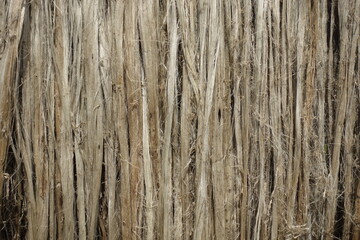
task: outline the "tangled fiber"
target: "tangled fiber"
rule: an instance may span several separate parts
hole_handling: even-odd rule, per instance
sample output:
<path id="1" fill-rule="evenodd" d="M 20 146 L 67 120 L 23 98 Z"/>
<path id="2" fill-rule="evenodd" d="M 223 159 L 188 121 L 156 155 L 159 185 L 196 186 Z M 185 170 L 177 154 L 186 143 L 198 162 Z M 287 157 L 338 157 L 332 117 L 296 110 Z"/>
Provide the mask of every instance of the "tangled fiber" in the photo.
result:
<path id="1" fill-rule="evenodd" d="M 360 70 L 360 0 L 133 0 L 129 1 L 103 0 L 0 0 L 0 239 L 196 239 L 274 239 L 360 239 Z"/>

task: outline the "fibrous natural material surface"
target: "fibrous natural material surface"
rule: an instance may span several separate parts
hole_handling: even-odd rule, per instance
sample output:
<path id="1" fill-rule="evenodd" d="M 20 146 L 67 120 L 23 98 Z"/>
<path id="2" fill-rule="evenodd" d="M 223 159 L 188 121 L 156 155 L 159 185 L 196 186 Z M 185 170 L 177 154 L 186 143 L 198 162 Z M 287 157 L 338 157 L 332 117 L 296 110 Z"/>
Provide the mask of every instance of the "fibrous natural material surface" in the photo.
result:
<path id="1" fill-rule="evenodd" d="M 126 0 L 0 0 L 0 239 L 165 239 L 219 239 L 327 239 L 360 239 L 360 4 L 360 0 Z"/>

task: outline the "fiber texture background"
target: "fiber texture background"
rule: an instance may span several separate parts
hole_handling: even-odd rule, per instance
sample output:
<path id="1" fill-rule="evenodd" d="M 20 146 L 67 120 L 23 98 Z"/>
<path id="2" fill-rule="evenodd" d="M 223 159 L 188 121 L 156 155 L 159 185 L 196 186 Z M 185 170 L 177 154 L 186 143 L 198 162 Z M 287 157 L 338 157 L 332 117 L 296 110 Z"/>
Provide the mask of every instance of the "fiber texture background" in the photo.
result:
<path id="1" fill-rule="evenodd" d="M 0 0 L 0 239 L 166 239 L 257 239 L 360 239 L 360 61 L 360 0 L 122 0 Z"/>

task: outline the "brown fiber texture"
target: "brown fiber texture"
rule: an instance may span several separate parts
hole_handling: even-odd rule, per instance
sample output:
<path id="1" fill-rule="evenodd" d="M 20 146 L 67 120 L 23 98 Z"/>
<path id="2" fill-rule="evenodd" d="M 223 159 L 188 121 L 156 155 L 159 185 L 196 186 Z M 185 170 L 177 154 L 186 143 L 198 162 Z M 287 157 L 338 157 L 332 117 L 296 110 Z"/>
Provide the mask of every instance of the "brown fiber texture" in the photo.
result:
<path id="1" fill-rule="evenodd" d="M 360 0 L 83 0 L 0 0 L 0 239 L 125 239 L 203 240 L 246 239 L 250 240 L 331 239 L 360 240 Z"/>

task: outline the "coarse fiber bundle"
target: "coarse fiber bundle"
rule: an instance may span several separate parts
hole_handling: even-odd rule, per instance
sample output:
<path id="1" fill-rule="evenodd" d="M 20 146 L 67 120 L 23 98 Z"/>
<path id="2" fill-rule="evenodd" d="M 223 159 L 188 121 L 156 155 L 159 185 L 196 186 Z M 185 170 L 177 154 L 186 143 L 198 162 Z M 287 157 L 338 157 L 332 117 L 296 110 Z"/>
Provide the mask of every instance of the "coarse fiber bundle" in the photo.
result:
<path id="1" fill-rule="evenodd" d="M 333 239 L 360 240 L 360 0 L 35 0 L 0 0 L 0 239 L 107 239 L 216 240 L 235 239 L 248 240 Z"/>

